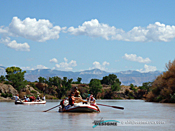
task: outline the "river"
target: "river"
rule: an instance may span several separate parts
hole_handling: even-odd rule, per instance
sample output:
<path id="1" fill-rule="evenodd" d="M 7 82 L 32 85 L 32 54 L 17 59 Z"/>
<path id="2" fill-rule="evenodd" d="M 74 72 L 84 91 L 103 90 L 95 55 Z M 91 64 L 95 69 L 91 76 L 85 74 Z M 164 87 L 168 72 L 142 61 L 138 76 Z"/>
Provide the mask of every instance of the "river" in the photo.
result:
<path id="1" fill-rule="evenodd" d="M 150 102 L 146 102 L 142 100 L 97 100 L 97 103 L 115 106 L 122 106 L 126 109 L 122 110 L 104 106 L 99 106 L 101 113 L 59 113 L 58 108 L 54 108 L 54 109 L 47 112 L 41 112 L 51 108 L 59 104 L 59 100 L 55 101 L 49 101 L 44 105 L 15 105 L 14 102 L 0 102 L 0 130 L 5 131 L 17 131 L 26 130 L 26 131 L 30 130 L 39 131 L 39 130 L 46 131 L 58 131 L 65 130 L 69 131 L 70 130 L 74 131 L 95 130 L 108 131 L 112 130 L 123 131 L 146 131 L 150 130 L 155 131 L 155 130 L 162 131 L 174 131 L 175 127 L 175 104 L 155 103 Z M 114 125 L 98 126 L 94 127 L 94 121 L 101 120 L 107 121 L 112 120 L 116 120 L 118 125 Z M 150 122 L 158 121 L 162 123 L 156 124 L 138 124 L 143 121 Z"/>

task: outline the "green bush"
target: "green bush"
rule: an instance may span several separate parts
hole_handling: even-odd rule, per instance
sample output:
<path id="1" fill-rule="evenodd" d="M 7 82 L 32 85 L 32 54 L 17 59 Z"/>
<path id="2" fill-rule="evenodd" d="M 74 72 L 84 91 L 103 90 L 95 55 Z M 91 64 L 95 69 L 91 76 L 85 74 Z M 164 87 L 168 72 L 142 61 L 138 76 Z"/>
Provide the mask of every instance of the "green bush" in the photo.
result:
<path id="1" fill-rule="evenodd" d="M 134 97 L 129 95 L 129 99 L 134 99 Z"/>
<path id="2" fill-rule="evenodd" d="M 38 93 L 36 91 L 32 90 L 31 93 Z"/>
<path id="3" fill-rule="evenodd" d="M 8 82 L 10 81 L 5 81 L 4 84 L 12 84 Z"/>
<path id="4" fill-rule="evenodd" d="M 7 95 L 10 97 L 12 97 L 12 94 Z"/>
<path id="5" fill-rule="evenodd" d="M 7 98 L 8 97 L 12 97 L 12 94 L 5 93 L 1 93 L 1 96 Z"/>

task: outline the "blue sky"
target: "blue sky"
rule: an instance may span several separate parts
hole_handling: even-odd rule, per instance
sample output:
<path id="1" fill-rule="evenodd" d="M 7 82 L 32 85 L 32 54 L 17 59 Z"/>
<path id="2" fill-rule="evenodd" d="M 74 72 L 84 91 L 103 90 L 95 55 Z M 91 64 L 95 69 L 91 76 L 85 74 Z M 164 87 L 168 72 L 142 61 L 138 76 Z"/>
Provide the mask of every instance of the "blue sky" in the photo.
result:
<path id="1" fill-rule="evenodd" d="M 68 71 L 79 71 L 97 68 L 109 72 L 116 72 L 130 70 L 136 70 L 142 72 L 146 72 L 158 70 L 163 72 L 165 69 L 165 64 L 174 60 L 175 51 L 175 19 L 174 14 L 175 10 L 174 6 L 175 2 L 174 0 L 149 0 L 145 1 L 137 0 L 108 0 L 66 0 L 62 1 L 48 0 L 32 0 L 28 1 L 18 0 L 0 0 L 0 65 L 6 67 L 13 66 L 17 66 L 25 70 L 42 69 L 54 69 Z"/>

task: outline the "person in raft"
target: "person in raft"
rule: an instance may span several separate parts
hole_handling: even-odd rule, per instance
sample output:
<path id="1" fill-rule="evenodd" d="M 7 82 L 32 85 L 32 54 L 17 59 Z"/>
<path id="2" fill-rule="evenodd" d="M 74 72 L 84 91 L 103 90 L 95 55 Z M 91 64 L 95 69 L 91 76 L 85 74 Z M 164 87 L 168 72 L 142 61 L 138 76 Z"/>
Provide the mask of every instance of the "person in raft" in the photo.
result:
<path id="1" fill-rule="evenodd" d="M 36 101 L 40 101 L 40 98 L 38 94 Z"/>
<path id="2" fill-rule="evenodd" d="M 78 87 L 75 87 L 74 91 L 75 93 L 75 97 L 81 97 L 80 92 L 79 90 L 78 92 Z"/>
<path id="3" fill-rule="evenodd" d="M 70 96 L 69 94 L 69 98 L 65 98 L 63 101 L 62 100 L 60 104 L 62 107 L 63 112 L 64 111 L 68 110 L 71 106 L 69 103 L 69 100 Z"/>
<path id="4" fill-rule="evenodd" d="M 19 96 L 18 93 L 15 97 L 15 101 L 18 101 L 19 100 Z"/>
<path id="5" fill-rule="evenodd" d="M 45 94 L 42 99 L 44 102 L 45 100 Z"/>
<path id="6" fill-rule="evenodd" d="M 92 94 L 90 94 L 89 97 L 89 101 L 90 105 L 95 106 L 98 110 L 100 113 L 100 110 L 96 103 L 96 101 Z"/>
<path id="7" fill-rule="evenodd" d="M 73 106 L 75 102 L 76 103 L 82 102 L 86 102 L 88 101 L 84 101 L 81 97 L 75 97 L 74 98 L 75 94 L 74 92 L 71 92 L 71 95 L 69 99 L 69 105 Z"/>

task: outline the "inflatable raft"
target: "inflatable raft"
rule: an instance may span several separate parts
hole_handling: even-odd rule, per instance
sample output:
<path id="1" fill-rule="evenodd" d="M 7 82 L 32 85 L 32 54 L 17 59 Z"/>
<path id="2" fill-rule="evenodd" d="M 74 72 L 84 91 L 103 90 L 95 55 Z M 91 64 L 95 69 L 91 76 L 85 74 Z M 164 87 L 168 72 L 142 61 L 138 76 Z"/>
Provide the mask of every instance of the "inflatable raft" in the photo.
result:
<path id="1" fill-rule="evenodd" d="M 61 107 L 59 108 L 59 112 L 99 112 L 97 108 L 96 107 L 89 104 L 77 103 L 75 103 L 74 106 L 68 106 L 68 108 L 65 107 L 64 109 Z"/>
<path id="2" fill-rule="evenodd" d="M 46 104 L 46 101 L 36 101 L 28 102 L 17 100 L 19 101 L 15 101 L 15 104 L 22 104 L 26 105 L 35 104 Z"/>

